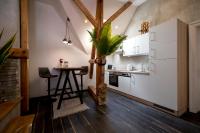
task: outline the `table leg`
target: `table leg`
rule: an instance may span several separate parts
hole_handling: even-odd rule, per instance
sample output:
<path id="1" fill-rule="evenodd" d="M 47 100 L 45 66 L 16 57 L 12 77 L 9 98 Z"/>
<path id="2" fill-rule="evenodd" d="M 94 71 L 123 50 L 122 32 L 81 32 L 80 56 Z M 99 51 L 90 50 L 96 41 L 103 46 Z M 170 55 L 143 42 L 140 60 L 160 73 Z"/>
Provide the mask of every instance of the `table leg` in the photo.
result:
<path id="1" fill-rule="evenodd" d="M 63 98 L 63 94 L 64 95 L 67 83 L 68 80 L 69 82 L 69 71 L 66 71 L 66 76 L 64 82 L 62 91 L 60 97 L 59 102 L 57 108 L 58 109 L 60 109 Z"/>
<path id="2" fill-rule="evenodd" d="M 68 81 L 71 92 L 73 93 L 73 91 L 70 79 L 68 77 L 69 80 Z"/>
<path id="3" fill-rule="evenodd" d="M 61 70 L 59 75 L 59 79 L 58 80 L 55 92 L 55 97 L 57 94 L 57 92 L 59 88 L 60 83 L 62 76 L 63 71 Z"/>
<path id="4" fill-rule="evenodd" d="M 73 71 L 72 69 L 72 73 L 75 83 L 78 93 L 81 103 L 82 104 L 83 104 L 82 93 L 82 91 L 80 91 L 79 87 L 75 73 L 74 69 Z"/>

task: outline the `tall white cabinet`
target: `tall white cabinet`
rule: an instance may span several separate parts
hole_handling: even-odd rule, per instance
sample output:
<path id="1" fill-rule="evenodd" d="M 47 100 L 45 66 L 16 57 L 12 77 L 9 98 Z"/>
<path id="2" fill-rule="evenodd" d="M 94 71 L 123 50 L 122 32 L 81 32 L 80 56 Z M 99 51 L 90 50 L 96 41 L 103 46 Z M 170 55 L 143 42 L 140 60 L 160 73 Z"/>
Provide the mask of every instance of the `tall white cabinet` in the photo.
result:
<path id="1" fill-rule="evenodd" d="M 149 57 L 149 68 L 150 72 L 149 79 L 149 101 L 158 105 L 157 107 L 165 110 L 166 109 L 172 113 L 176 115 L 180 115 L 184 113 L 187 109 L 188 105 L 188 57 L 187 28 L 188 26 L 179 20 L 173 18 L 172 20 L 151 28 L 150 32 Z"/>

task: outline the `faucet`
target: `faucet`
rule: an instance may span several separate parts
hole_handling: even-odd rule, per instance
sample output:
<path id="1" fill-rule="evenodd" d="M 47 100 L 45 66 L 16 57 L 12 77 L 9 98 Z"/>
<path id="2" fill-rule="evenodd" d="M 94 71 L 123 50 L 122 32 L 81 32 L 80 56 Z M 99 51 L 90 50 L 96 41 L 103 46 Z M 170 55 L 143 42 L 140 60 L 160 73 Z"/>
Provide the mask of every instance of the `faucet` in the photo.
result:
<path id="1" fill-rule="evenodd" d="M 145 72 L 145 66 L 144 68 L 145 64 L 143 62 L 141 66 L 142 72 Z"/>

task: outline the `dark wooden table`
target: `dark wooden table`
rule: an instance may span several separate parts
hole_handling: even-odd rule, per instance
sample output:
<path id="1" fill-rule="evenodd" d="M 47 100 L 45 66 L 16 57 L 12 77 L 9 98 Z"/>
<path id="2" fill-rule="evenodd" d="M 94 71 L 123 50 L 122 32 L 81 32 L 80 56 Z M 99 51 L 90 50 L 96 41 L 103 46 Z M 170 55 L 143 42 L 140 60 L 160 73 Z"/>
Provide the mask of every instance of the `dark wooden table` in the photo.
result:
<path id="1" fill-rule="evenodd" d="M 62 101 L 65 100 L 79 97 L 80 99 L 81 104 L 83 103 L 82 96 L 82 90 L 79 89 L 78 81 L 77 80 L 75 71 L 79 71 L 83 69 L 80 67 L 71 67 L 61 68 L 57 67 L 53 69 L 60 71 L 59 77 L 56 88 L 55 92 L 55 96 L 60 95 L 59 102 L 57 108 L 58 109 L 60 109 Z M 72 87 L 71 82 L 69 76 L 70 72 L 72 72 L 72 75 L 75 83 L 76 89 L 77 90 L 73 90 Z M 62 89 L 59 88 L 61 79 L 64 72 L 65 76 L 64 83 Z M 69 87 L 67 89 L 66 87 L 67 83 L 69 83 Z M 65 91 L 68 89 L 72 90 L 69 92 Z M 64 97 L 64 95 L 68 95 L 68 97 Z M 73 96 L 70 95 L 73 94 L 75 93 L 75 95 Z M 61 93 L 58 93 L 58 91 L 61 91 Z"/>

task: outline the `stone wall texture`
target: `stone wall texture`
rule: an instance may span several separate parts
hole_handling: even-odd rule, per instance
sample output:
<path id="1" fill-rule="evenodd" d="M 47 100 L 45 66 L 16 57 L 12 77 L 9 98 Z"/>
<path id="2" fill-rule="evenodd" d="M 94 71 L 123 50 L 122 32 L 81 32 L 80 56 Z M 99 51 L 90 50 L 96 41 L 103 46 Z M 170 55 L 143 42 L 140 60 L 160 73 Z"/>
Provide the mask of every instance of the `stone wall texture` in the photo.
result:
<path id="1" fill-rule="evenodd" d="M 15 98 L 20 96 L 20 89 L 19 85 L 20 87 L 19 81 L 20 83 L 19 68 L 19 64 L 18 60 L 14 59 L 9 59 L 2 65 L 0 65 L 0 98 L 7 99 L 7 100 L 11 99 L 15 99 Z"/>
<path id="2" fill-rule="evenodd" d="M 140 28 L 141 23 L 144 21 L 151 21 L 151 26 L 154 26 L 164 22 L 172 18 L 176 17 L 183 21 L 184 22 L 188 23 L 188 24 L 192 22 L 200 19 L 200 0 L 148 0 L 148 1 L 137 8 L 135 14 L 132 19 L 132 20 L 127 29 L 127 35 L 130 37 L 137 36 L 135 35 L 141 34 L 138 31 Z"/>

